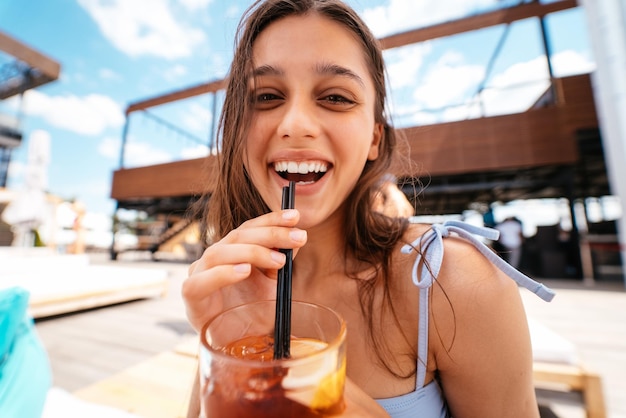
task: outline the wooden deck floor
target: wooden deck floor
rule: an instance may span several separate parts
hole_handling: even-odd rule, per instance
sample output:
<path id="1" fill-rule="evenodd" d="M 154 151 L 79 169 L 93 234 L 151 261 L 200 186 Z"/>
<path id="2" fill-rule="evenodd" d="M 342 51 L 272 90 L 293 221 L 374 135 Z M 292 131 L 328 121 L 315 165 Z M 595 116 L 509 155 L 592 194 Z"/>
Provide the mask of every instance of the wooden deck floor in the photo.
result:
<path id="1" fill-rule="evenodd" d="M 180 292 L 181 284 L 186 275 L 188 265 L 181 263 L 165 263 L 131 260 L 127 261 L 121 260 L 114 263 L 120 266 L 134 266 L 144 268 L 167 268 L 169 287 L 166 297 L 147 299 L 124 303 L 86 311 L 37 320 L 36 328 L 50 358 L 53 375 L 53 385 L 72 392 L 121 371 L 163 351 L 170 350 L 194 334 L 186 319 Z M 92 263 L 108 263 L 106 255 L 92 257 Z"/>

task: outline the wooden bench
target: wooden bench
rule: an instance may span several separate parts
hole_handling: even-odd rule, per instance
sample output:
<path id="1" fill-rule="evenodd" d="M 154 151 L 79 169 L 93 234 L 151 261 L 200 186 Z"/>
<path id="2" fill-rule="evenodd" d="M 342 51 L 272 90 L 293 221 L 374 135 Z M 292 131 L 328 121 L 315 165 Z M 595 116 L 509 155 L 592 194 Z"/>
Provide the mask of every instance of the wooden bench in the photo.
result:
<path id="1" fill-rule="evenodd" d="M 533 349 L 533 375 L 536 388 L 559 391 L 574 392 L 580 393 L 587 418 L 607 418 L 601 379 L 599 375 L 587 369 L 578 356 L 575 346 L 569 341 L 551 330 L 536 320 L 529 319 L 529 324 Z"/>
<path id="2" fill-rule="evenodd" d="M 12 248 L 0 250 L 0 288 L 20 286 L 29 292 L 29 315 L 35 318 L 40 318 L 120 303 L 145 298 L 157 298 L 165 296 L 169 287 L 168 273 L 165 269 L 128 267 L 115 265 L 92 265 L 88 255 L 56 254 L 50 251 L 13 251 Z"/>
<path id="3" fill-rule="evenodd" d="M 109 377 L 74 392 L 75 396 L 86 401 L 109 406 L 147 418 L 183 418 L 187 416 L 187 409 L 198 363 L 195 353 L 191 354 L 175 350 L 163 352 Z"/>

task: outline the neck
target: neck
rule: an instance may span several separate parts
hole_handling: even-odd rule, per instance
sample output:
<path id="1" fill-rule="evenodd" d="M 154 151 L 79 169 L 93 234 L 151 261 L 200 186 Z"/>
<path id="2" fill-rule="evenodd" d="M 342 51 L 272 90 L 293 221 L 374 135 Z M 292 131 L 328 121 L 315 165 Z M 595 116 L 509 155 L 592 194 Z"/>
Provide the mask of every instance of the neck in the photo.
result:
<path id="1" fill-rule="evenodd" d="M 293 272 L 294 282 L 294 292 L 309 292 L 320 286 L 326 287 L 329 281 L 335 280 L 338 274 L 343 275 L 345 271 L 346 260 L 344 255 L 346 241 L 345 236 L 344 217 L 336 214 L 322 224 L 307 230 L 307 244 L 299 250 L 295 259 Z"/>

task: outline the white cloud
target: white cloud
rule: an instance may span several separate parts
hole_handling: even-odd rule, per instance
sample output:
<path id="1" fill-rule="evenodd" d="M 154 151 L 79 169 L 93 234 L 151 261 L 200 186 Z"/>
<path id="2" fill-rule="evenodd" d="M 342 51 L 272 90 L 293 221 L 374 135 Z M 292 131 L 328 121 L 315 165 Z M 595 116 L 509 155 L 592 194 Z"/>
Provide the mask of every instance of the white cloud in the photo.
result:
<path id="1" fill-rule="evenodd" d="M 596 63 L 577 51 L 567 50 L 554 55 L 552 58 L 553 69 L 555 76 L 562 77 L 576 74 L 589 73 L 594 71 L 596 67 Z"/>
<path id="2" fill-rule="evenodd" d="M 388 5 L 365 10 L 361 15 L 376 36 L 380 37 L 433 24 L 460 18 L 476 11 L 495 6 L 500 0 L 424 0 L 420 1 L 410 0 L 390 0 Z"/>
<path id="3" fill-rule="evenodd" d="M 107 80 L 120 80 L 121 76 L 119 74 L 112 70 L 107 68 L 103 68 L 98 71 L 100 78 Z"/>
<path id="4" fill-rule="evenodd" d="M 102 140 L 98 146 L 98 153 L 101 155 L 110 159 L 115 159 L 119 158 L 120 152 L 121 140 L 117 138 L 113 137 L 107 137 Z"/>
<path id="5" fill-rule="evenodd" d="M 163 76 L 166 80 L 171 81 L 178 79 L 184 76 L 188 73 L 187 69 L 184 65 L 178 64 L 175 65 L 167 69 L 163 72 Z"/>
<path id="6" fill-rule="evenodd" d="M 419 70 L 421 69 L 425 56 L 432 51 L 431 42 L 409 45 L 404 47 L 391 49 L 384 52 L 386 66 L 391 86 L 390 87 L 395 90 L 414 85 L 418 76 Z"/>
<path id="7" fill-rule="evenodd" d="M 124 168 L 138 167 L 169 162 L 173 160 L 173 156 L 166 151 L 155 148 L 150 144 L 146 142 L 139 142 L 129 138 L 125 148 L 124 163 Z M 105 157 L 112 159 L 119 159 L 120 153 L 121 140 L 113 137 L 107 137 L 101 141 L 98 147 L 98 152 Z"/>
<path id="8" fill-rule="evenodd" d="M 182 5 L 186 8 L 191 11 L 196 11 L 201 10 L 205 8 L 214 1 L 212 0 L 179 0 Z"/>
<path id="9" fill-rule="evenodd" d="M 489 85 L 496 88 L 486 90 L 483 94 L 483 100 L 487 115 L 506 114 L 524 111 L 531 107 L 549 86 L 547 61 L 543 55 L 531 60 L 515 64 L 493 78 Z M 561 77 L 593 71 L 595 64 L 579 53 L 569 50 L 553 55 L 552 60 L 553 69 L 555 77 Z"/>
<path id="10" fill-rule="evenodd" d="M 82 97 L 72 95 L 58 96 L 48 96 L 36 90 L 28 90 L 24 97 L 25 113 L 31 116 L 38 116 L 44 119 L 53 126 L 64 129 L 84 135 L 99 135 L 108 128 L 115 128 L 121 126 L 124 122 L 124 115 L 119 105 L 108 96 L 93 94 Z"/>
<path id="11" fill-rule="evenodd" d="M 78 0 L 78 2 L 96 22 L 104 36 L 119 50 L 131 56 L 150 55 L 171 59 L 190 56 L 194 47 L 205 40 L 204 34 L 201 30 L 189 27 L 175 18 L 167 0 Z M 195 7 L 200 4 L 201 0 L 193 1 L 187 0 L 185 5 Z"/>
<path id="12" fill-rule="evenodd" d="M 209 150 L 208 146 L 204 145 L 198 145 L 194 147 L 188 147 L 181 150 L 181 159 L 192 159 L 205 157 L 209 155 Z"/>
<path id="13" fill-rule="evenodd" d="M 509 67 L 501 73 L 494 76 L 491 82 L 489 82 L 489 86 L 500 88 L 517 84 L 527 83 L 548 79 L 548 71 L 547 62 L 544 56 L 539 56 L 529 61 L 517 63 Z"/>
<path id="14" fill-rule="evenodd" d="M 477 86 L 484 76 L 485 72 L 484 66 L 478 65 L 470 65 L 463 62 L 463 58 L 460 54 L 453 52 L 448 52 L 431 68 L 424 78 L 424 82 L 414 92 L 413 97 L 417 102 L 421 103 L 428 109 L 436 109 L 441 107 L 463 103 L 468 94 Z"/>
<path id="15" fill-rule="evenodd" d="M 240 8 L 239 6 L 235 4 L 231 4 L 226 11 L 225 16 L 226 18 L 231 19 L 239 19 L 242 13 Z"/>
<path id="16" fill-rule="evenodd" d="M 212 115 L 209 107 L 196 103 L 194 103 L 187 107 L 181 117 L 182 124 L 188 132 L 192 132 L 203 138 L 208 138 L 210 133 L 209 129 L 212 119 Z"/>

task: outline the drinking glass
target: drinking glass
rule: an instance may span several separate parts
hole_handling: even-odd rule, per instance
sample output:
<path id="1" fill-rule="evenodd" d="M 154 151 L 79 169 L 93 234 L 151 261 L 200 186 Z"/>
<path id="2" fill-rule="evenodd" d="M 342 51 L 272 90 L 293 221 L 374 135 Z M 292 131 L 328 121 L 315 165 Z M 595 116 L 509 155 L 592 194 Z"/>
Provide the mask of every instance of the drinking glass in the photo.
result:
<path id="1" fill-rule="evenodd" d="M 273 344 L 275 309 L 275 300 L 249 303 L 224 311 L 203 327 L 201 334 L 200 363 L 201 401 L 203 416 L 207 418 L 270 417 L 320 417 L 340 414 L 344 408 L 343 396 L 346 366 L 345 349 L 346 327 L 344 320 L 330 308 L 311 303 L 292 301 L 291 320 L 290 358 L 273 359 Z"/>

